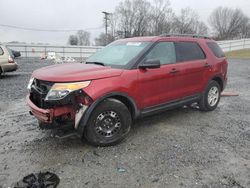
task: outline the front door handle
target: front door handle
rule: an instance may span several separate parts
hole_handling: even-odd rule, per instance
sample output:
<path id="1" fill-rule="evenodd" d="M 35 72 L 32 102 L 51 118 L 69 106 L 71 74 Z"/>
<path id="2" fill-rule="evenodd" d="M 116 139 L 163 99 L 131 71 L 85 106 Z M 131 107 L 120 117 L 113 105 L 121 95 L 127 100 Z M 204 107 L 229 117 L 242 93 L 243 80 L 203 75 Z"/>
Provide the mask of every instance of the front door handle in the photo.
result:
<path id="1" fill-rule="evenodd" d="M 169 72 L 173 74 L 180 72 L 180 71 L 175 68 L 174 68 Z"/>

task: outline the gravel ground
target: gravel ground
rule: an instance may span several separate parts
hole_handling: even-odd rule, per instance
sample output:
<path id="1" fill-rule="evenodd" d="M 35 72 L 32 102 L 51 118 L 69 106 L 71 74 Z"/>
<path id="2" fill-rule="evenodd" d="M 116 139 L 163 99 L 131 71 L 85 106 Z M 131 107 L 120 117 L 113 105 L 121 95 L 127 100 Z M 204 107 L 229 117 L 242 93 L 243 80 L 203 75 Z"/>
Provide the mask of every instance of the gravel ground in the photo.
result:
<path id="1" fill-rule="evenodd" d="M 133 127 L 127 139 L 119 145 L 112 147 L 96 148 L 80 141 L 79 137 L 73 137 L 62 139 L 51 137 L 51 131 L 39 130 L 35 119 L 28 114 L 28 108 L 25 103 L 26 86 L 32 71 L 40 67 L 45 66 L 52 63 L 38 60 L 17 59 L 20 66 L 18 71 L 4 75 L 0 81 L 0 187 L 8 187 L 28 174 L 43 171 L 55 172 L 61 178 L 60 187 L 88 187 L 99 188 L 126 187 L 130 188 L 135 187 L 163 187 L 226 188 L 250 188 L 250 75 L 250 60 L 229 60 L 229 82 L 226 90 L 239 92 L 239 97 L 224 97 L 215 111 L 206 113 L 193 109 L 179 109 L 163 113 L 137 121 Z"/>

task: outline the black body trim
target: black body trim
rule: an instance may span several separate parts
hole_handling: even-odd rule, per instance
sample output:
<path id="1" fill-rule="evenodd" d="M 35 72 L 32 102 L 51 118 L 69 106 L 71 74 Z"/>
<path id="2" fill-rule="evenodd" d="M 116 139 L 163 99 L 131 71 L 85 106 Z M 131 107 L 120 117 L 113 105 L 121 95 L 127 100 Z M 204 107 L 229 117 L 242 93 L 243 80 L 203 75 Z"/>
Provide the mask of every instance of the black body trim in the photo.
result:
<path id="1" fill-rule="evenodd" d="M 174 100 L 170 102 L 166 103 L 151 107 L 146 108 L 141 111 L 141 117 L 145 117 L 146 116 L 151 115 L 168 110 L 183 106 L 183 105 L 188 104 L 192 104 L 190 103 L 196 102 L 200 99 L 201 95 L 202 94 L 199 94 L 195 95 L 183 98 L 184 99 Z"/>
<path id="2" fill-rule="evenodd" d="M 151 107 L 146 108 L 140 111 L 137 107 L 136 104 L 132 98 L 127 95 L 128 94 L 117 92 L 113 92 L 115 93 L 112 93 L 105 95 L 97 100 L 92 104 L 88 107 L 80 121 L 77 131 L 80 135 L 82 135 L 84 131 L 85 126 L 86 126 L 89 119 L 93 111 L 97 106 L 101 102 L 106 99 L 112 97 L 119 96 L 124 97 L 129 100 L 130 104 L 131 103 L 133 112 L 132 115 L 133 119 L 136 119 L 151 115 L 168 110 L 183 106 L 183 105 L 188 104 L 199 101 L 201 94 L 197 94 L 192 96 L 186 97 L 185 98 L 176 100 L 166 103 Z"/>

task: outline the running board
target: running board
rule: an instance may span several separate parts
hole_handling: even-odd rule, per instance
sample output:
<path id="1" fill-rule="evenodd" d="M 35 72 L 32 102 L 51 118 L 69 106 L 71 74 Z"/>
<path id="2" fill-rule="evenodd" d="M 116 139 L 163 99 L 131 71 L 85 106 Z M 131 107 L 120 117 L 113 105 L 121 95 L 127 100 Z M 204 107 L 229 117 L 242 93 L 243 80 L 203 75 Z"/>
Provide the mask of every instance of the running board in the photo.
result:
<path id="1" fill-rule="evenodd" d="M 142 117 L 155 114 L 161 112 L 183 106 L 183 105 L 190 104 L 194 102 L 196 102 L 200 99 L 201 95 L 199 94 L 196 95 L 184 98 L 179 100 L 171 101 L 171 102 L 159 105 L 147 108 L 146 107 L 143 111 L 142 109 L 141 115 Z"/>

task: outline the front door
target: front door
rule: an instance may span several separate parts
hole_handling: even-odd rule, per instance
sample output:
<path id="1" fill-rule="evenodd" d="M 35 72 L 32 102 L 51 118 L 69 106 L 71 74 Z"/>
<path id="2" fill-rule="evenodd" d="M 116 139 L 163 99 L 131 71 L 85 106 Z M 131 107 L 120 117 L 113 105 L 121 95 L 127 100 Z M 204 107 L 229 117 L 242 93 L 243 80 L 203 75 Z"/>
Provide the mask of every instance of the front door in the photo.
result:
<path id="1" fill-rule="evenodd" d="M 155 59 L 160 60 L 161 66 L 160 68 L 152 69 L 138 69 L 138 73 L 139 93 L 143 100 L 142 104 L 142 108 L 152 107 L 161 104 L 166 103 L 172 100 L 176 99 L 175 94 L 177 87 L 180 83 L 175 83 L 179 80 L 177 74 L 179 73 L 175 71 L 176 61 L 175 47 L 173 42 L 160 42 L 155 45 L 145 57 L 141 63 L 145 63 L 148 59 Z"/>

